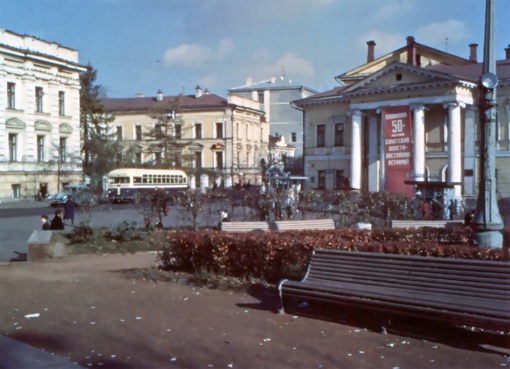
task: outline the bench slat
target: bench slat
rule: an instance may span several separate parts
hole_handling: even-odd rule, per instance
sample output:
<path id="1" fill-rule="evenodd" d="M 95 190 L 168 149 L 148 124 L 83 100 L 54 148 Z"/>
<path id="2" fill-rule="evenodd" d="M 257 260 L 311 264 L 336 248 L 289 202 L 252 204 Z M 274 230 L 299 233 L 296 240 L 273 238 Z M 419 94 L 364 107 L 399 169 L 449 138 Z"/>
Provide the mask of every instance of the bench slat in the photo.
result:
<path id="1" fill-rule="evenodd" d="M 483 326 L 497 327 L 502 326 L 510 328 L 510 262 L 439 258 L 403 255 L 382 254 L 323 249 L 314 251 L 305 278 L 301 281 L 283 281 L 279 286 L 285 312 L 291 301 L 298 299 L 312 303 L 318 301 L 376 309 L 381 309 L 406 315 L 422 315 L 427 311 L 431 319 L 448 321 L 459 319 L 470 324 L 475 322 Z"/>
<path id="2" fill-rule="evenodd" d="M 233 232 L 267 231 L 273 230 L 277 231 L 298 230 L 326 230 L 335 229 L 335 224 L 333 219 L 319 219 L 315 220 L 306 220 L 286 221 L 264 222 L 259 221 L 257 222 L 222 222 L 221 227 L 222 231 Z"/>

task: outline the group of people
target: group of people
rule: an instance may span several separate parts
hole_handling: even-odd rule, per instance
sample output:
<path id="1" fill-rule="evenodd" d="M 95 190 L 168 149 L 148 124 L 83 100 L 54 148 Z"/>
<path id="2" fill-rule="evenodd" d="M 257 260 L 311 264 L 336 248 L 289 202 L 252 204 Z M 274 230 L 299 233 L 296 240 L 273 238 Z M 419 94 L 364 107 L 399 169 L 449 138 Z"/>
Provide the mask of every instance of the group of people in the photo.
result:
<path id="1" fill-rule="evenodd" d="M 64 211 L 58 208 L 55 212 L 54 218 L 50 222 L 47 215 L 42 215 L 41 218 L 42 226 L 42 230 L 64 230 L 64 221 L 68 220 L 74 227 L 74 211 L 75 205 L 74 200 L 72 196 L 68 196 L 66 203 L 64 205 Z"/>

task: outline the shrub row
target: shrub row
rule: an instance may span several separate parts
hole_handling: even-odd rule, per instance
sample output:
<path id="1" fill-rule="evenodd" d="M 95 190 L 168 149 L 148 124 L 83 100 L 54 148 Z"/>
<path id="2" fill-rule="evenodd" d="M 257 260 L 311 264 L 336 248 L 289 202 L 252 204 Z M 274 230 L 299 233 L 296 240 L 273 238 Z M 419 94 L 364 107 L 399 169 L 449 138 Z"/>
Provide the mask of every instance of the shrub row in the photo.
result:
<path id="1" fill-rule="evenodd" d="M 418 230 L 393 229 L 375 230 L 369 232 L 361 230 L 310 231 L 292 232 L 242 233 L 228 233 L 216 231 L 167 231 L 165 236 L 169 244 L 159 254 L 159 267 L 164 270 L 176 270 L 194 273 L 204 272 L 244 279 L 257 278 L 273 283 L 283 278 L 300 279 L 304 276 L 313 248 L 319 248 L 440 257 L 495 260 L 505 260 L 505 252 L 501 249 L 480 249 L 469 244 L 470 231 L 465 228 L 449 230 L 434 228 L 425 228 Z M 509 246 L 510 234 L 508 229 L 504 232 L 505 246 Z"/>

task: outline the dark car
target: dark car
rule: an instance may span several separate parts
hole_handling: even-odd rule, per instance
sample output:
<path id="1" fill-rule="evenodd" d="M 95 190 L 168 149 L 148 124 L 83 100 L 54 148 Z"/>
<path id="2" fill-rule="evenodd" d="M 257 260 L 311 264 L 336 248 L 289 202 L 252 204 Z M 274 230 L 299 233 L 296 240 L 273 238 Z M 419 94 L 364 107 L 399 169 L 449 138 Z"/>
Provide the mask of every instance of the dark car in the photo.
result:
<path id="1" fill-rule="evenodd" d="M 50 203 L 52 207 L 57 207 L 57 206 L 65 204 L 68 198 L 68 196 L 72 196 L 74 200 L 76 206 L 89 206 L 95 203 L 95 197 L 87 186 L 79 185 L 69 185 L 64 187 L 63 191 L 59 192 L 55 195 L 50 197 Z"/>

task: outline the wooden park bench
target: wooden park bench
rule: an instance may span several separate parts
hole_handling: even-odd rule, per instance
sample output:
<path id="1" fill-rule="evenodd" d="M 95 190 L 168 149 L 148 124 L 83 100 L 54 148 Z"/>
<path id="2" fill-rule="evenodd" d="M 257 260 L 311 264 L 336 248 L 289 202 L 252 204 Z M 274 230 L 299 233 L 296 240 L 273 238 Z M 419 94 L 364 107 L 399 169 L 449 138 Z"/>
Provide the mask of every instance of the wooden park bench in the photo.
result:
<path id="1" fill-rule="evenodd" d="M 333 219 L 318 219 L 314 220 L 292 220 L 268 222 L 221 222 L 221 230 L 229 232 L 239 232 L 262 231 L 280 231 L 303 230 L 324 230 L 335 229 L 335 224 Z"/>
<path id="2" fill-rule="evenodd" d="M 278 221 L 274 222 L 276 227 L 276 230 L 280 231 L 299 230 L 335 230 L 335 223 L 333 219 L 317 219 L 315 220 L 300 220 Z"/>
<path id="3" fill-rule="evenodd" d="M 328 315 L 340 314 L 355 315 L 362 311 L 368 311 L 377 315 L 419 318 L 459 326 L 486 328 L 508 332 L 510 328 L 510 262 L 442 258 L 317 249 L 313 253 L 305 278 L 301 281 L 282 280 L 279 287 L 283 310 L 290 314 L 320 317 L 333 320 L 339 319 Z"/>
<path id="4" fill-rule="evenodd" d="M 234 222 L 228 221 L 230 222 L 221 222 L 221 230 L 228 232 L 241 232 L 262 231 L 269 231 L 269 222 L 258 221 Z"/>
<path id="5" fill-rule="evenodd" d="M 391 220 L 391 228 L 419 228 L 424 227 L 445 228 L 452 228 L 461 227 L 465 224 L 460 220 L 433 220 L 419 219 L 417 220 Z"/>

